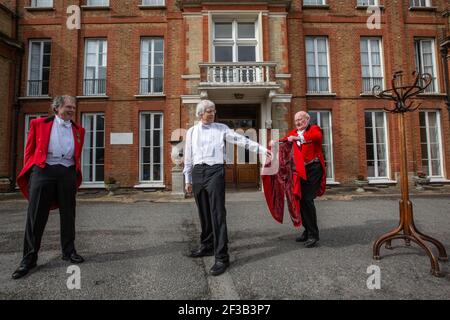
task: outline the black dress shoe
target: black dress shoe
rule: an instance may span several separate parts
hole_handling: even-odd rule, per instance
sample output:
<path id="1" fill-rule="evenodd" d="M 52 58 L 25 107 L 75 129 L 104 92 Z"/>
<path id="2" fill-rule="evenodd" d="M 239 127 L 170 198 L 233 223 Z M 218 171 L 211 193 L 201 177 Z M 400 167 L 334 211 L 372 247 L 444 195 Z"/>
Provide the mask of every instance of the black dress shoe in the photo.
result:
<path id="1" fill-rule="evenodd" d="M 217 261 L 210 270 L 210 274 L 214 276 L 217 276 L 225 272 L 228 267 L 229 267 L 230 263 L 228 262 Z"/>
<path id="2" fill-rule="evenodd" d="M 200 248 L 193 250 L 192 249 L 188 257 L 194 258 L 198 258 L 206 256 L 213 256 L 214 254 L 214 250 L 211 248 L 200 247 Z"/>
<path id="3" fill-rule="evenodd" d="M 304 244 L 305 247 L 310 248 L 314 247 L 318 244 L 316 243 L 320 240 L 313 238 L 311 238 L 307 240 Z"/>
<path id="4" fill-rule="evenodd" d="M 79 264 L 84 262 L 84 258 L 76 253 L 77 252 L 73 252 L 69 255 L 63 255 L 62 259 L 66 261 L 69 261 L 76 264 Z"/>
<path id="5" fill-rule="evenodd" d="M 33 264 L 29 266 L 22 266 L 22 265 L 17 268 L 12 275 L 12 279 L 18 279 L 23 277 L 29 273 L 29 271 L 36 267 L 36 263 Z"/>
<path id="6" fill-rule="evenodd" d="M 307 233 L 308 232 L 304 231 L 301 236 L 298 237 L 294 240 L 297 242 L 306 242 L 308 239 Z"/>

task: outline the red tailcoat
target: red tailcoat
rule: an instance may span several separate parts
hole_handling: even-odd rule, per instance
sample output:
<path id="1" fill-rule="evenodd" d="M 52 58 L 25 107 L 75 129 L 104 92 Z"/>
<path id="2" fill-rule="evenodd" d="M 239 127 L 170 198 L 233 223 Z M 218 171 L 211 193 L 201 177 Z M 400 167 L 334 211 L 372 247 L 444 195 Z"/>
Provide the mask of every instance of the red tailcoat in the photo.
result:
<path id="1" fill-rule="evenodd" d="M 24 166 L 17 178 L 17 183 L 24 196 L 28 199 L 29 195 L 28 185 L 29 185 L 30 170 L 35 164 L 43 169 L 46 165 L 46 160 L 50 138 L 52 128 L 54 121 L 54 116 L 46 118 L 38 118 L 31 121 L 30 128 L 26 144 L 24 159 Z M 74 137 L 74 160 L 76 168 L 77 178 L 77 189 L 81 184 L 82 180 L 81 167 L 81 154 L 84 141 L 85 129 L 73 122 L 72 123 L 72 129 Z M 52 209 L 58 208 L 58 204 L 56 203 L 52 205 Z"/>
<path id="2" fill-rule="evenodd" d="M 304 163 L 307 163 L 316 158 L 318 158 L 321 164 L 323 172 L 320 188 L 318 189 L 317 196 L 321 196 L 325 193 L 326 185 L 326 171 L 325 160 L 322 149 L 322 142 L 323 138 L 322 131 L 320 127 L 316 125 L 309 125 L 306 129 L 303 135 L 306 142 L 299 147 L 295 141 L 294 144 L 294 150 L 298 150 L 295 154 L 296 166 L 303 167 L 299 170 L 302 172 L 306 172 L 305 168 Z M 288 141 L 288 136 L 298 136 L 297 129 L 293 129 L 288 135 L 280 140 L 280 142 L 284 142 Z M 302 179 L 307 180 L 303 176 Z"/>
<path id="3" fill-rule="evenodd" d="M 317 197 L 323 195 L 326 187 L 326 170 L 324 158 L 322 150 L 322 131 L 318 125 L 312 125 L 307 128 L 304 133 L 305 143 L 300 146 L 295 142 L 289 144 L 288 139 L 289 136 L 298 136 L 297 129 L 292 130 L 287 136 L 279 140 L 280 144 L 278 158 L 279 169 L 276 174 L 265 169 L 271 166 L 270 162 L 267 163 L 262 173 L 262 179 L 266 201 L 270 212 L 275 220 L 282 223 L 284 214 L 284 198 L 287 198 L 289 212 L 292 220 L 295 227 L 301 227 L 300 203 L 301 197 L 301 180 L 307 180 L 305 164 L 314 159 L 318 158 L 321 164 L 323 172 L 321 183 L 317 193 Z"/>

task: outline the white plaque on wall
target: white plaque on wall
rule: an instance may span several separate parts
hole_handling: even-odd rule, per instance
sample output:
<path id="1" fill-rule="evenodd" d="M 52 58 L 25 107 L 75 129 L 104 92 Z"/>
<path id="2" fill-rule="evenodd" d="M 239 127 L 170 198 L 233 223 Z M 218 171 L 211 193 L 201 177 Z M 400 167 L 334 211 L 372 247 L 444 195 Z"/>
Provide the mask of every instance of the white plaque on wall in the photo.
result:
<path id="1" fill-rule="evenodd" d="M 133 144 L 133 133 L 111 133 L 110 142 L 111 145 L 129 145 Z"/>

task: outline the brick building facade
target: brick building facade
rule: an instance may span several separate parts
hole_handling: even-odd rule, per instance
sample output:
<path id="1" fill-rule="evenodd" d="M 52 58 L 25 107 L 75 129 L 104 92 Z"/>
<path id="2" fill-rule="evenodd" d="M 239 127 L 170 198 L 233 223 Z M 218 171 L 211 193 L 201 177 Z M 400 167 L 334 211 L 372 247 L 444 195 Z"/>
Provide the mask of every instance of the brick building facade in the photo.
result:
<path id="1" fill-rule="evenodd" d="M 14 142 L 15 138 L 12 134 L 14 123 L 16 123 L 15 111 L 17 106 L 15 98 L 16 94 L 15 89 L 18 82 L 17 76 L 19 72 L 22 47 L 17 38 L 17 18 L 15 12 L 16 10 L 14 1 L 7 1 L 0 4 L 0 100 L 0 152 L 2 160 L 0 162 L 0 192 L 6 191 L 10 188 L 12 172 L 14 169 L 13 163 L 14 153 L 11 151 L 14 150 Z"/>
<path id="2" fill-rule="evenodd" d="M 24 142 L 30 120 L 48 112 L 51 98 L 66 93 L 78 97 L 77 119 L 87 130 L 88 137 L 83 156 L 84 187 L 102 187 L 104 180 L 113 177 L 125 188 L 172 188 L 171 148 L 179 139 L 174 130 L 191 126 L 195 121 L 195 104 L 206 97 L 217 103 L 217 120 L 235 128 L 243 128 L 248 135 L 263 141 L 265 137 L 257 129 L 279 129 L 283 135 L 292 125 L 295 112 L 307 109 L 324 130 L 329 183 L 346 185 L 360 175 L 367 177 L 372 183 L 395 184 L 399 166 L 397 150 L 398 133 L 395 115 L 382 112 L 387 102 L 373 98 L 369 93 L 375 84 L 387 89 L 394 72 L 403 69 L 405 81 L 411 82 L 413 70 L 432 73 L 433 85 L 417 99 L 422 103 L 421 112 L 407 114 L 408 171 L 412 175 L 423 172 L 439 182 L 450 180 L 450 124 L 448 102 L 448 54 L 440 53 L 442 48 L 447 48 L 449 35 L 448 0 L 371 0 L 257 0 L 253 1 L 179 0 L 72 1 L 19 0 L 16 7 L 19 18 L 18 38 L 25 46 L 18 100 L 20 110 L 17 132 L 17 161 L 19 169 L 23 160 Z M 252 156 L 244 153 L 241 163 L 227 165 L 227 180 L 230 185 L 256 187 L 259 181 L 258 166 L 249 161 Z M 368 28 L 367 4 L 380 4 L 379 28 Z M 6 120 L 0 136 L 9 142 L 13 130 Z M 77 7 L 80 14 L 80 28 L 72 28 L 67 22 L 76 22 Z M 7 144 L 1 143 L 0 148 L 8 154 Z M 2 158 L 0 170 L 9 166 Z"/>

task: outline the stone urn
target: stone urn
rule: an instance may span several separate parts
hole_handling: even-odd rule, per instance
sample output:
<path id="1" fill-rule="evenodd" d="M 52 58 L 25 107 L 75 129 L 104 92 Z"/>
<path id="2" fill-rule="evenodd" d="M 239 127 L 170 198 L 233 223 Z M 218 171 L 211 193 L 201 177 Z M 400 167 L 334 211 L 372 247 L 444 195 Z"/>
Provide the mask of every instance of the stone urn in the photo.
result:
<path id="1" fill-rule="evenodd" d="M 363 176 L 358 176 L 356 180 L 354 180 L 354 183 L 357 187 L 356 192 L 360 193 L 365 192 L 365 191 L 364 187 L 368 185 L 369 183 L 369 181 Z"/>
<path id="2" fill-rule="evenodd" d="M 416 188 L 416 190 L 424 190 L 424 185 L 428 185 L 430 182 L 430 177 L 429 177 L 422 173 L 417 174 L 419 175 L 413 177 L 413 180 L 415 184 Z"/>
<path id="3" fill-rule="evenodd" d="M 119 184 L 114 178 L 110 177 L 105 182 L 105 188 L 108 192 L 108 196 L 114 196 L 119 188 Z"/>

